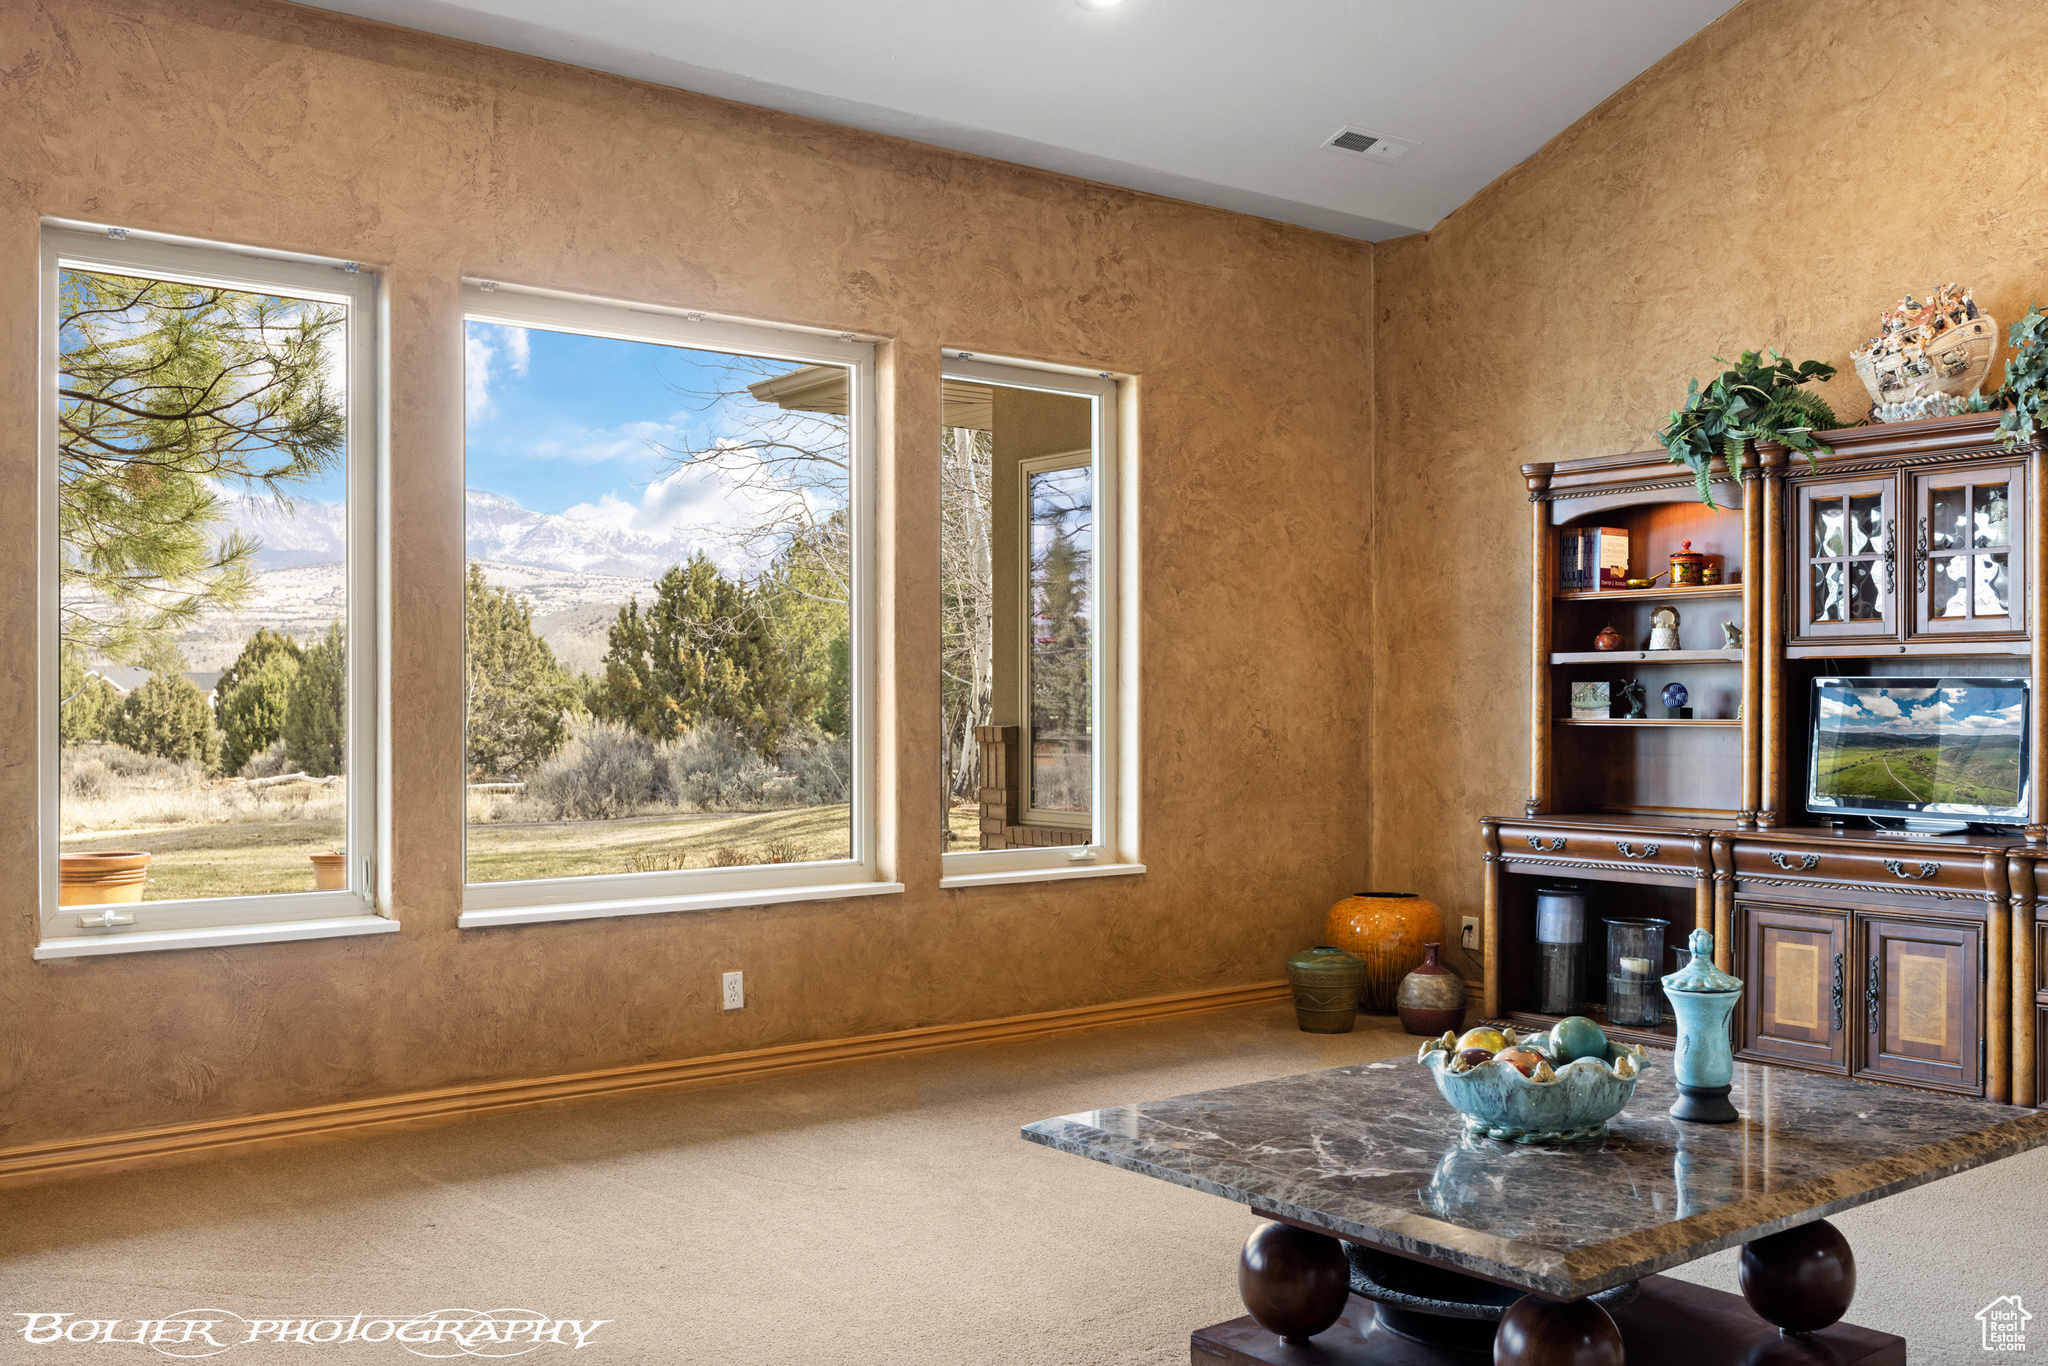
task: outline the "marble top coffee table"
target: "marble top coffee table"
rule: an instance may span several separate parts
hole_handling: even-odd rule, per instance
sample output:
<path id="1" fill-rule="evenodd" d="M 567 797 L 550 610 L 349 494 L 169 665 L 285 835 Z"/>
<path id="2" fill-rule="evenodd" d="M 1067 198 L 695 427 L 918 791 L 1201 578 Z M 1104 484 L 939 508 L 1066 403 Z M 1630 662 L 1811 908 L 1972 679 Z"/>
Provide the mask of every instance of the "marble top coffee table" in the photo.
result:
<path id="1" fill-rule="evenodd" d="M 2048 1143 L 2048 1113 L 1802 1072 L 1739 1064 L 1731 1097 L 1743 1115 L 1735 1124 L 1689 1124 L 1667 1116 L 1676 1095 L 1667 1054 L 1655 1052 L 1634 1096 L 1601 1145 L 1538 1149 L 1468 1137 L 1426 1070 L 1403 1058 L 1044 1120 L 1023 1128 L 1027 1140 L 1239 1202 L 1277 1221 L 1254 1232 L 1240 1259 L 1240 1287 L 1253 1317 L 1196 1333 L 1194 1362 L 1468 1362 L 1491 1342 L 1500 1364 L 1751 1360 L 1772 1325 L 1807 1333 L 1813 1361 L 1904 1363 L 1902 1339 L 1838 1323 L 1854 1291 L 1854 1257 L 1825 1216 Z M 1746 1300 L 1653 1274 L 1741 1243 Z"/>

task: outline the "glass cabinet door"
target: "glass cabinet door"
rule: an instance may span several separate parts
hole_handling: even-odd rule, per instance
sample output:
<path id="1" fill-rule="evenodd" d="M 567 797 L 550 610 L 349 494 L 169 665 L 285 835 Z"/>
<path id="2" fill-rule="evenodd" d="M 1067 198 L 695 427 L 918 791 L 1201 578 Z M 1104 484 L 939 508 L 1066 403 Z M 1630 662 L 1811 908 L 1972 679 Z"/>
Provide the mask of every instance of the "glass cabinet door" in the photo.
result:
<path id="1" fill-rule="evenodd" d="M 1889 478 L 1797 484 L 1793 510 L 1791 572 L 1795 580 L 1792 640 L 1821 641 L 1891 637 L 1897 634 L 1895 483 Z"/>
<path id="2" fill-rule="evenodd" d="M 2023 554 L 2023 465 L 1965 469 L 1913 477 L 1915 518 L 1912 553 L 1914 613 L 1914 636 L 2017 635 L 2025 630 L 2025 592 Z"/>

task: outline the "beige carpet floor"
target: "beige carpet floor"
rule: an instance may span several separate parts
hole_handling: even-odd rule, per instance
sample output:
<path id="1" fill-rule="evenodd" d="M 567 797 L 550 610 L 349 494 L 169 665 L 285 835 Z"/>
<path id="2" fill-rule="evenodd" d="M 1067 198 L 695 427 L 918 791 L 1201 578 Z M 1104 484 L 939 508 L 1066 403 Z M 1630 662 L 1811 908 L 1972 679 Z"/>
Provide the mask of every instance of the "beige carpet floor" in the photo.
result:
<path id="1" fill-rule="evenodd" d="M 1235 1205 L 1024 1143 L 1017 1127 L 1046 1116 L 1409 1053 L 1414 1042 L 1378 1021 L 1350 1036 L 1303 1036 L 1281 1006 L 604 1104 L 0 1194 L 0 1362 L 78 1363 L 158 1361 L 146 1345 L 28 1345 L 11 1314 L 39 1312 L 136 1321 L 206 1305 L 248 1318 L 520 1307 L 555 1318 L 608 1320 L 581 1351 L 542 1347 L 519 1360 L 589 1363 L 976 1363 L 1149 1366 L 1185 1363 L 1190 1328 L 1238 1315 L 1233 1256 L 1254 1219 Z M 1914 1362 L 1980 1361 L 1976 1312 L 1998 1295 L 2019 1294 L 2041 1318 L 2035 1355 L 2048 1351 L 2048 1152 L 2037 1152 L 1840 1216 L 1861 1263 L 1855 1320 L 1909 1336 Z M 255 1345 L 224 1352 L 232 1361 L 417 1361 L 396 1346 Z M 1733 1289 L 1733 1253 L 1688 1267 L 1693 1279 Z"/>

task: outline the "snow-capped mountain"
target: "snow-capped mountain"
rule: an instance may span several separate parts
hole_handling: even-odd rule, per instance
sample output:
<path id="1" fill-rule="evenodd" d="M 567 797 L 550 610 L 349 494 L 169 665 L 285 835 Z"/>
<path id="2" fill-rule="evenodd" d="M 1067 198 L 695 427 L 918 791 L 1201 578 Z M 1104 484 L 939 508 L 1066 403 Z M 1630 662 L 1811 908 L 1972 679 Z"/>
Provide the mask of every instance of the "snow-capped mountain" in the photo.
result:
<path id="1" fill-rule="evenodd" d="M 688 557 L 702 543 L 683 532 L 651 533 L 553 514 L 533 512 L 500 495 L 471 488 L 466 495 L 467 554 L 472 559 L 511 565 L 650 580 Z"/>
<path id="2" fill-rule="evenodd" d="M 686 558 L 702 543 L 683 532 L 651 533 L 613 526 L 603 522 L 530 511 L 501 495 L 473 489 L 466 494 L 467 557 L 500 565 L 520 565 L 536 569 L 650 580 Z M 260 543 L 255 567 L 262 572 L 341 562 L 344 558 L 345 534 L 342 505 L 298 500 L 287 510 L 271 499 L 239 495 L 225 500 L 230 523 Z"/>

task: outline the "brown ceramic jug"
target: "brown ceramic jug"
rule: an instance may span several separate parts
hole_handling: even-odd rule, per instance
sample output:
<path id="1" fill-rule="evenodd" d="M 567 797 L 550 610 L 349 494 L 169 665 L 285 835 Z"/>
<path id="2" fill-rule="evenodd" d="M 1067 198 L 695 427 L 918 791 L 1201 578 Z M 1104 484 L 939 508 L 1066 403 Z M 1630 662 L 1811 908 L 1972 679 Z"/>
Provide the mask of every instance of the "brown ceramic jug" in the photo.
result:
<path id="1" fill-rule="evenodd" d="M 1402 980 L 1397 997 L 1397 1010 L 1405 1031 L 1412 1035 L 1432 1037 L 1462 1030 L 1466 1007 L 1466 990 L 1462 977 L 1438 963 L 1439 943 L 1425 943 L 1424 962 Z"/>

